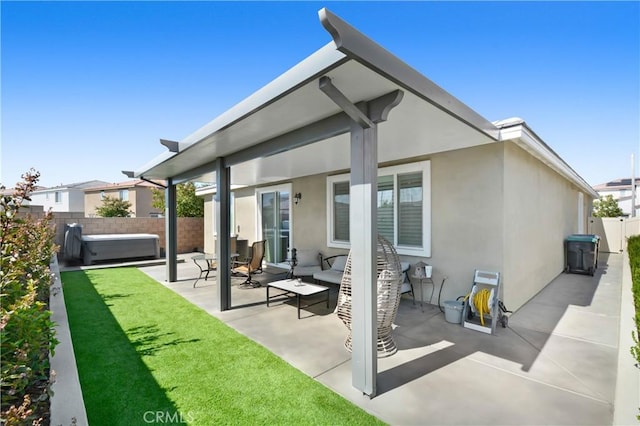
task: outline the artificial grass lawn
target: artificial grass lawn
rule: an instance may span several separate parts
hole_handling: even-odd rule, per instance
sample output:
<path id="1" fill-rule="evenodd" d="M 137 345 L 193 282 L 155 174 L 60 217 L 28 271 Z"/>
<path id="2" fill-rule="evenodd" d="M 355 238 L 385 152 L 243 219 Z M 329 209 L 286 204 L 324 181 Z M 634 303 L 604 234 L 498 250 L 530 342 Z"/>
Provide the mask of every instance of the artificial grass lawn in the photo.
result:
<path id="1" fill-rule="evenodd" d="M 291 366 L 278 357 L 134 268 L 119 268 L 62 273 L 64 292 L 79 375 L 90 425 L 146 425 L 150 423 L 207 425 L 232 424 L 329 424 L 333 425 L 380 424 L 380 421 Z"/>

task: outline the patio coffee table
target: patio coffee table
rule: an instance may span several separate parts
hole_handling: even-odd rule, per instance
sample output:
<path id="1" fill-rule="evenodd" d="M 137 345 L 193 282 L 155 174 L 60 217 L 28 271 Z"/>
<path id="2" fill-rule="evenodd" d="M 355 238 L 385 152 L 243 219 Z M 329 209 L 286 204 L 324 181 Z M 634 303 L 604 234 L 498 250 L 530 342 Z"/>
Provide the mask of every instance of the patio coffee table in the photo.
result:
<path id="1" fill-rule="evenodd" d="M 285 295 L 291 297 L 295 295 L 297 303 L 298 319 L 300 319 L 300 312 L 301 308 L 306 308 L 321 303 L 326 302 L 327 309 L 329 306 L 329 287 L 320 285 L 302 282 L 295 279 L 285 279 L 268 283 L 266 288 L 267 302 L 267 307 L 269 307 L 269 303 L 271 299 Z M 301 297 L 311 296 L 320 294 L 325 292 L 326 296 L 325 299 L 301 306 Z M 269 291 L 271 287 L 274 287 L 285 292 L 270 297 Z"/>

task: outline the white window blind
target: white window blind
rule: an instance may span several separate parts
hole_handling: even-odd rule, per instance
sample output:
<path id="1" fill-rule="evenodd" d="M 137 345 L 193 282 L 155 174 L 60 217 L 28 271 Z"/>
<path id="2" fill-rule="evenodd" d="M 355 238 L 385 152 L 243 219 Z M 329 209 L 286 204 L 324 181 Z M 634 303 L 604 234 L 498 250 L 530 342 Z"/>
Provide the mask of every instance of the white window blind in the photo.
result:
<path id="1" fill-rule="evenodd" d="M 377 196 L 377 221 L 378 233 L 393 243 L 400 254 L 430 256 L 430 162 L 427 161 L 379 169 Z M 327 235 L 329 247 L 349 248 L 349 228 L 350 192 L 349 174 L 328 177 L 327 209 L 329 225 Z"/>

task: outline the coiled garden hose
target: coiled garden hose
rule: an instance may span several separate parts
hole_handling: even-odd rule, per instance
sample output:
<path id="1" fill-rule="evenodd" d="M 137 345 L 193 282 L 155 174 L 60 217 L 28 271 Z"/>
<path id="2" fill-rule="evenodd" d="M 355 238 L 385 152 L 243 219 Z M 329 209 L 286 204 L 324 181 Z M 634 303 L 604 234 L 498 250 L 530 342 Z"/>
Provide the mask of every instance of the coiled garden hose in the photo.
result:
<path id="1" fill-rule="evenodd" d="M 474 294 L 472 302 L 475 309 L 478 313 L 480 317 L 480 321 L 482 326 L 484 326 L 484 314 L 490 314 L 491 310 L 489 305 L 491 294 L 490 290 L 485 288 L 478 291 Z M 467 302 L 471 295 L 471 292 L 465 297 L 464 301 Z"/>

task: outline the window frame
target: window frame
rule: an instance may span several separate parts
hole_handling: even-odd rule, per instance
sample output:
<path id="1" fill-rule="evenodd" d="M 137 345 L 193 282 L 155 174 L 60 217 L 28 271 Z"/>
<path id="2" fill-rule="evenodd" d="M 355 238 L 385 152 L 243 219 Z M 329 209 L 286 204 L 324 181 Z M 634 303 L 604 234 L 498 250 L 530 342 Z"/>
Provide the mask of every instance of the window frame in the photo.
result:
<path id="1" fill-rule="evenodd" d="M 398 254 L 423 257 L 431 257 L 431 167 L 430 160 L 421 161 L 394 166 L 378 168 L 378 177 L 393 175 L 394 232 L 394 246 Z M 397 245 L 398 233 L 398 175 L 422 172 L 422 188 L 423 202 L 422 211 L 423 243 L 422 247 Z M 350 182 L 350 173 L 339 174 L 326 177 L 326 200 L 327 232 L 326 237 L 327 247 L 343 249 L 350 249 L 350 241 L 334 240 L 334 184 L 338 182 Z"/>

